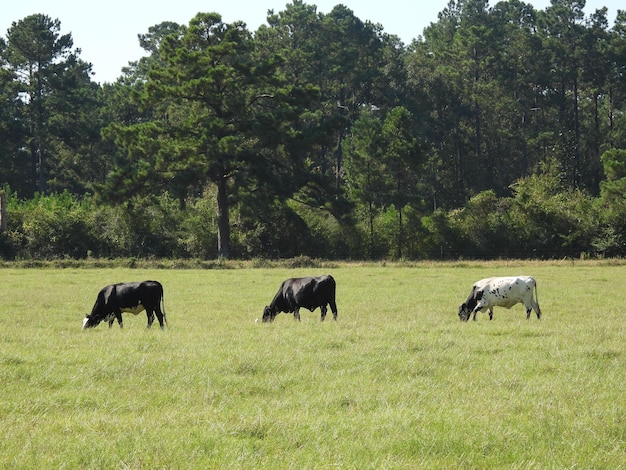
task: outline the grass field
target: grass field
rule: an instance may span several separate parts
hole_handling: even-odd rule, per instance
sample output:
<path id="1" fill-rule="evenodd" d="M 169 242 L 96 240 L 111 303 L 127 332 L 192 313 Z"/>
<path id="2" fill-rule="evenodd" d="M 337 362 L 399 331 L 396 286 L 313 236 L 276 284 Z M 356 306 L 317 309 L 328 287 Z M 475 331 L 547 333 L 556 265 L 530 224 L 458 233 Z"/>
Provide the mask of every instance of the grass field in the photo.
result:
<path id="1" fill-rule="evenodd" d="M 582 262 L 524 263 L 417 264 L 411 267 L 375 265 L 342 265 L 329 269 L 154 270 L 150 269 L 0 269 L 0 418 L 0 468 L 311 468 L 486 468 L 624 468 L 626 460 L 626 305 L 626 265 Z M 146 330 L 146 315 L 124 315 L 125 330 L 103 324 L 92 330 L 80 331 L 84 314 L 90 311 L 99 289 L 108 283 L 156 278 L 164 285 L 169 328 Z M 456 312 L 475 280 L 486 276 L 532 274 L 537 280 L 543 319 L 527 321 L 523 306 L 495 310 L 493 322 L 479 312 L 477 322 L 460 323 Z M 303 311 L 301 324 L 281 313 L 273 324 L 255 323 L 285 277 L 330 273 L 337 281 L 338 322 L 319 322 L 319 312 Z"/>

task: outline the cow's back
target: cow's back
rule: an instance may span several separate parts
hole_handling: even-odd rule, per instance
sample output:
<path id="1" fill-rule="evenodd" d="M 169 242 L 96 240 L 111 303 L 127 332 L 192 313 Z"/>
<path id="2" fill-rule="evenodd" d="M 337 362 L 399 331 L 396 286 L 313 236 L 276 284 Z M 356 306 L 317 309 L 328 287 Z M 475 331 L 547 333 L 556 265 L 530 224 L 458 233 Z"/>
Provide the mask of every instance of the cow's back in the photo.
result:
<path id="1" fill-rule="evenodd" d="M 163 297 L 163 286 L 157 281 L 141 281 L 139 282 L 133 282 L 119 283 L 107 286 L 100 291 L 97 303 L 101 303 L 100 307 L 107 311 L 118 308 L 133 307 L 141 304 L 146 306 L 157 307 Z"/>
<path id="2" fill-rule="evenodd" d="M 473 287 L 473 293 L 476 300 L 481 301 L 486 306 L 498 306 L 506 308 L 510 308 L 520 302 L 527 303 L 528 299 L 532 298 L 532 291 L 536 284 L 535 279 L 530 276 L 510 276 L 506 277 L 495 277 L 483 279 L 475 283 Z"/>
<path id="3" fill-rule="evenodd" d="M 303 285 L 296 298 L 296 302 L 301 306 L 311 310 L 329 303 L 334 303 L 335 299 L 335 293 L 336 285 L 334 279 L 329 275 L 325 275 L 309 278 Z"/>

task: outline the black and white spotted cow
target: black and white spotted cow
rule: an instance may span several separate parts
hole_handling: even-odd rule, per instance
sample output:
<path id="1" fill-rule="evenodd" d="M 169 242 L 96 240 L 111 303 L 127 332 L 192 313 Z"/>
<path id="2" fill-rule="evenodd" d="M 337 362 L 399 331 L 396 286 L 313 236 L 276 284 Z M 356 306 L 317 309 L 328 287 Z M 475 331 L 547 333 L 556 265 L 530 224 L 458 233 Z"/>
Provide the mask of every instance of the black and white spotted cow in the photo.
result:
<path id="1" fill-rule="evenodd" d="M 155 313 L 162 330 L 166 321 L 165 312 L 160 309 L 163 301 L 163 287 L 158 281 L 143 281 L 139 282 L 120 283 L 107 286 L 100 290 L 91 313 L 86 315 L 83 321 L 83 329 L 96 327 L 102 321 L 108 322 L 111 329 L 115 318 L 123 329 L 122 312 L 128 312 L 136 315 L 145 310 L 148 320 L 147 328 L 150 328 L 154 320 Z"/>
<path id="2" fill-rule="evenodd" d="M 493 317 L 493 308 L 496 306 L 504 307 L 508 309 L 519 303 L 523 303 L 526 309 L 527 319 L 530 318 L 531 310 L 534 309 L 538 319 L 542 316 L 538 302 L 536 280 L 530 276 L 517 276 L 513 277 L 495 277 L 483 279 L 475 283 L 466 301 L 459 307 L 458 314 L 461 321 L 468 321 L 472 314 L 475 321 L 477 311 L 488 311 L 490 321 Z"/>

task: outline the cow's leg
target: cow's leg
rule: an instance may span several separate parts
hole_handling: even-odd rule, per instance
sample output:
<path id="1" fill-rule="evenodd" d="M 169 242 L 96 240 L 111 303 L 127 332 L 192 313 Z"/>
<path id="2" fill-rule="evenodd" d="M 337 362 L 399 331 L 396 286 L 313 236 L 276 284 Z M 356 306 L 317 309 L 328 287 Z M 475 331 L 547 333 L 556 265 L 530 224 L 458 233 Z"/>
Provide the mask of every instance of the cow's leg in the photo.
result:
<path id="1" fill-rule="evenodd" d="M 321 321 L 324 321 L 327 313 L 327 306 L 325 305 L 323 305 L 320 307 L 321 311 Z"/>
<path id="2" fill-rule="evenodd" d="M 164 329 L 164 315 L 161 311 L 159 306 L 155 310 L 156 316 L 159 322 L 160 328 L 163 329 Z"/>
<path id="3" fill-rule="evenodd" d="M 533 308 L 534 308 L 537 318 L 537 319 L 541 319 L 541 311 L 539 306 L 537 302 L 534 302 Z"/>
<path id="4" fill-rule="evenodd" d="M 298 307 L 294 310 L 293 315 L 294 313 L 294 320 L 296 320 L 301 321 L 301 320 L 299 312 L 299 307 Z"/>
<path id="5" fill-rule="evenodd" d="M 493 311 L 490 307 L 488 310 L 489 318 L 490 322 L 493 318 Z"/>
<path id="6" fill-rule="evenodd" d="M 333 314 L 334 321 L 335 320 L 337 320 L 337 313 L 338 315 L 336 303 L 333 301 L 331 302 L 330 303 L 330 307 Z"/>
<path id="7" fill-rule="evenodd" d="M 110 328 L 112 328 L 112 326 L 114 322 L 115 319 L 113 318 L 108 321 L 109 327 Z"/>
<path id="8" fill-rule="evenodd" d="M 476 315 L 478 311 L 478 310 L 476 307 L 473 311 L 473 321 L 476 321 Z"/>
<path id="9" fill-rule="evenodd" d="M 530 315 L 532 311 L 532 307 L 526 307 L 527 319 L 527 321 L 530 317 Z"/>
<path id="10" fill-rule="evenodd" d="M 115 313 L 115 317 L 117 320 L 120 327 L 121 328 L 123 328 L 122 313 L 119 309 L 114 312 Z M 113 321 L 112 319 L 111 322 Z"/>
<path id="11" fill-rule="evenodd" d="M 152 324 L 154 320 L 154 314 L 153 310 L 149 309 L 146 309 L 147 321 L 147 328 L 151 328 Z"/>

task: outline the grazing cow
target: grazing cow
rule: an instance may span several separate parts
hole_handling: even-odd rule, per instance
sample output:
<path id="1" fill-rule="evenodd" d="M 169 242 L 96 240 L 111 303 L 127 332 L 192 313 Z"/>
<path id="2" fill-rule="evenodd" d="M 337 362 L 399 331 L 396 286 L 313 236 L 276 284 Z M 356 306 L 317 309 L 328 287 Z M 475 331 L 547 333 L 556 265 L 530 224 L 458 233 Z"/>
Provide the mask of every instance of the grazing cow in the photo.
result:
<path id="1" fill-rule="evenodd" d="M 123 329 L 122 312 L 129 312 L 136 315 L 145 309 L 148 321 L 147 327 L 150 328 L 154 320 L 155 313 L 162 330 L 164 326 L 165 314 L 160 308 L 163 301 L 163 287 L 158 281 L 144 281 L 142 282 L 119 283 L 104 287 L 100 291 L 91 313 L 86 315 L 83 321 L 83 329 L 96 327 L 102 320 L 108 322 L 111 329 L 115 318 Z"/>
<path id="2" fill-rule="evenodd" d="M 476 320 L 476 312 L 488 310 L 490 321 L 493 317 L 493 307 L 500 306 L 509 309 L 513 306 L 519 303 L 523 303 L 526 309 L 527 317 L 529 320 L 531 310 L 534 309 L 538 319 L 542 316 L 538 302 L 536 282 L 534 278 L 530 276 L 518 276 L 514 277 L 494 277 L 480 280 L 475 283 L 466 301 L 459 308 L 458 314 L 461 321 L 468 321 L 470 316 L 473 314 L 473 320 Z"/>
<path id="3" fill-rule="evenodd" d="M 336 290 L 336 284 L 334 278 L 328 275 L 314 277 L 292 278 L 283 281 L 277 293 L 269 306 L 265 306 L 263 314 L 263 322 L 272 322 L 279 312 L 294 313 L 294 319 L 300 320 L 299 310 L 301 307 L 306 308 L 312 311 L 319 307 L 321 308 L 321 321 L 324 321 L 327 311 L 327 304 L 329 305 L 333 314 L 333 318 L 337 320 L 337 310 L 335 298 Z"/>

